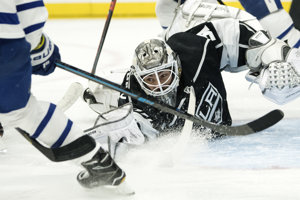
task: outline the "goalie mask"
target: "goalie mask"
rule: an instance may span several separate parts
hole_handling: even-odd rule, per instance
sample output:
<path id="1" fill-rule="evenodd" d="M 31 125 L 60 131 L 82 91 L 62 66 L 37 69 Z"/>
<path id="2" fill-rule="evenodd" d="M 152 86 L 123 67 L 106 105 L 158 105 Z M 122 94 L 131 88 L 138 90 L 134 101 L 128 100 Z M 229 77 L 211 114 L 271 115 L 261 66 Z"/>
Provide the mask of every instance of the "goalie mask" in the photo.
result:
<path id="1" fill-rule="evenodd" d="M 168 96 L 173 96 L 179 83 L 179 64 L 174 52 L 161 40 L 157 39 L 152 39 L 143 42 L 136 47 L 133 61 L 133 65 L 131 71 L 146 94 L 156 97 L 161 97 L 168 94 Z"/>

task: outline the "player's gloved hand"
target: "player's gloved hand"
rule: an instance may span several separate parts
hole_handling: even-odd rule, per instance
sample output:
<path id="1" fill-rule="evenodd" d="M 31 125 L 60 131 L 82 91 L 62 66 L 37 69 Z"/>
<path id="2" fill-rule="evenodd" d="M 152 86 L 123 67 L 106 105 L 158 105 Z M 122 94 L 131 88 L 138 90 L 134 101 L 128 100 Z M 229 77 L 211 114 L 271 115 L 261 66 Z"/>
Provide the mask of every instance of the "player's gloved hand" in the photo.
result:
<path id="1" fill-rule="evenodd" d="M 43 75 L 47 75 L 51 73 L 55 70 L 55 61 L 60 60 L 60 55 L 58 47 L 53 43 L 47 35 L 43 34 L 41 38 L 41 40 L 39 44 L 35 49 L 31 51 L 31 55 L 32 73 L 34 74 Z"/>

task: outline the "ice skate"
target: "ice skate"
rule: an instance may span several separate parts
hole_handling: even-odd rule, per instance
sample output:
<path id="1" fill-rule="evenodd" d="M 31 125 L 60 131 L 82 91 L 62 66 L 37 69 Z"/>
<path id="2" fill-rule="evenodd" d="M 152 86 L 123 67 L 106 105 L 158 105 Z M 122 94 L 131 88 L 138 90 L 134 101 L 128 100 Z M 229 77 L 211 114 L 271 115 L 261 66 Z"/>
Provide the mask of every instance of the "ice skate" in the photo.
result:
<path id="1" fill-rule="evenodd" d="M 88 188 L 92 188 L 100 186 L 117 186 L 121 184 L 125 179 L 126 176 L 124 171 L 118 166 L 107 152 L 105 152 L 101 147 L 98 152 L 94 155 L 92 159 L 88 161 L 82 163 L 82 166 L 87 170 L 84 170 L 78 174 L 77 179 L 80 184 L 84 187 Z"/>

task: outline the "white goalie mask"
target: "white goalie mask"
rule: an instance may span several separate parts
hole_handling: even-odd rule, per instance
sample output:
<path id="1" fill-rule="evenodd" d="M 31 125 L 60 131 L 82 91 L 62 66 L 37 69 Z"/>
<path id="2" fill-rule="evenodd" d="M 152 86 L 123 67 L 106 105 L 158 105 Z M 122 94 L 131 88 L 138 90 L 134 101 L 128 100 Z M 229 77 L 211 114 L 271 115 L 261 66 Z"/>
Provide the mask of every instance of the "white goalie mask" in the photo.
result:
<path id="1" fill-rule="evenodd" d="M 135 77 L 140 85 L 147 95 L 150 95 L 156 97 L 165 95 L 175 91 L 179 83 L 179 76 L 180 76 L 178 60 L 174 52 L 168 47 L 164 41 L 157 39 L 151 39 L 143 42 L 138 45 L 135 51 L 131 72 Z"/>

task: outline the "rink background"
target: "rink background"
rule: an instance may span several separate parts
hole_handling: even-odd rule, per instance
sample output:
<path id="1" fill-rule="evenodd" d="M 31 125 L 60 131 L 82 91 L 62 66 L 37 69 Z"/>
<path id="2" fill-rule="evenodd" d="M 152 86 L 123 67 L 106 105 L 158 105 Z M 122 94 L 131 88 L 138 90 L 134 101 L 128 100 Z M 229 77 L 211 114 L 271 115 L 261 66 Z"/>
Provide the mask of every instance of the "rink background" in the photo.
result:
<path id="1" fill-rule="evenodd" d="M 110 2 L 106 0 L 44 0 L 46 6 L 49 12 L 49 18 L 62 18 L 95 17 L 107 17 L 107 11 L 110 6 Z M 116 6 L 114 12 L 114 17 L 131 17 L 156 17 L 155 12 L 156 0 L 117 0 Z M 231 6 L 243 9 L 243 8 L 239 1 L 235 0 L 226 0 L 222 2 L 224 2 L 227 6 Z M 288 12 L 290 8 L 291 4 L 291 0 L 281 0 L 284 9 Z"/>
<path id="2" fill-rule="evenodd" d="M 120 160 L 120 165 L 127 171 L 128 181 L 136 190 L 137 194 L 132 197 L 126 197 L 112 196 L 104 192 L 94 191 L 87 191 L 79 186 L 75 178 L 80 169 L 69 163 L 51 163 L 14 131 L 9 131 L 3 138 L 8 150 L 7 154 L 0 154 L 0 191 L 1 199 L 70 199 L 74 200 L 78 199 L 171 199 L 175 200 L 184 199 L 290 199 L 300 199 L 300 193 L 298 189 L 300 185 L 300 137 L 298 136 L 300 103 L 299 99 L 284 106 L 278 106 L 263 98 L 255 84 L 248 90 L 249 83 L 244 79 L 245 73 L 235 74 L 223 73 L 228 95 L 229 105 L 235 124 L 254 119 L 264 114 L 272 109 L 279 108 L 285 112 L 286 119 L 267 131 L 249 136 L 230 138 L 212 143 L 198 138 L 193 138 L 182 161 L 174 167 L 168 167 L 166 161 L 168 157 L 166 153 L 170 150 L 177 138 L 165 138 L 132 151 L 124 158 Z M 108 73 L 112 70 L 124 71 L 130 66 L 134 48 L 143 40 L 157 35 L 161 30 L 156 19 L 113 19 L 98 64 L 97 75 L 107 78 L 118 83 L 122 82 L 123 73 Z M 45 28 L 46 32 L 60 48 L 63 61 L 87 71 L 91 71 L 105 20 L 101 19 L 91 19 L 77 20 L 49 20 Z M 56 102 L 61 98 L 70 84 L 76 81 L 86 86 L 88 81 L 57 68 L 54 74 L 47 77 L 33 76 L 32 91 L 38 99 Z M 81 99 L 65 113 L 84 129 L 92 126 L 96 116 Z"/>

